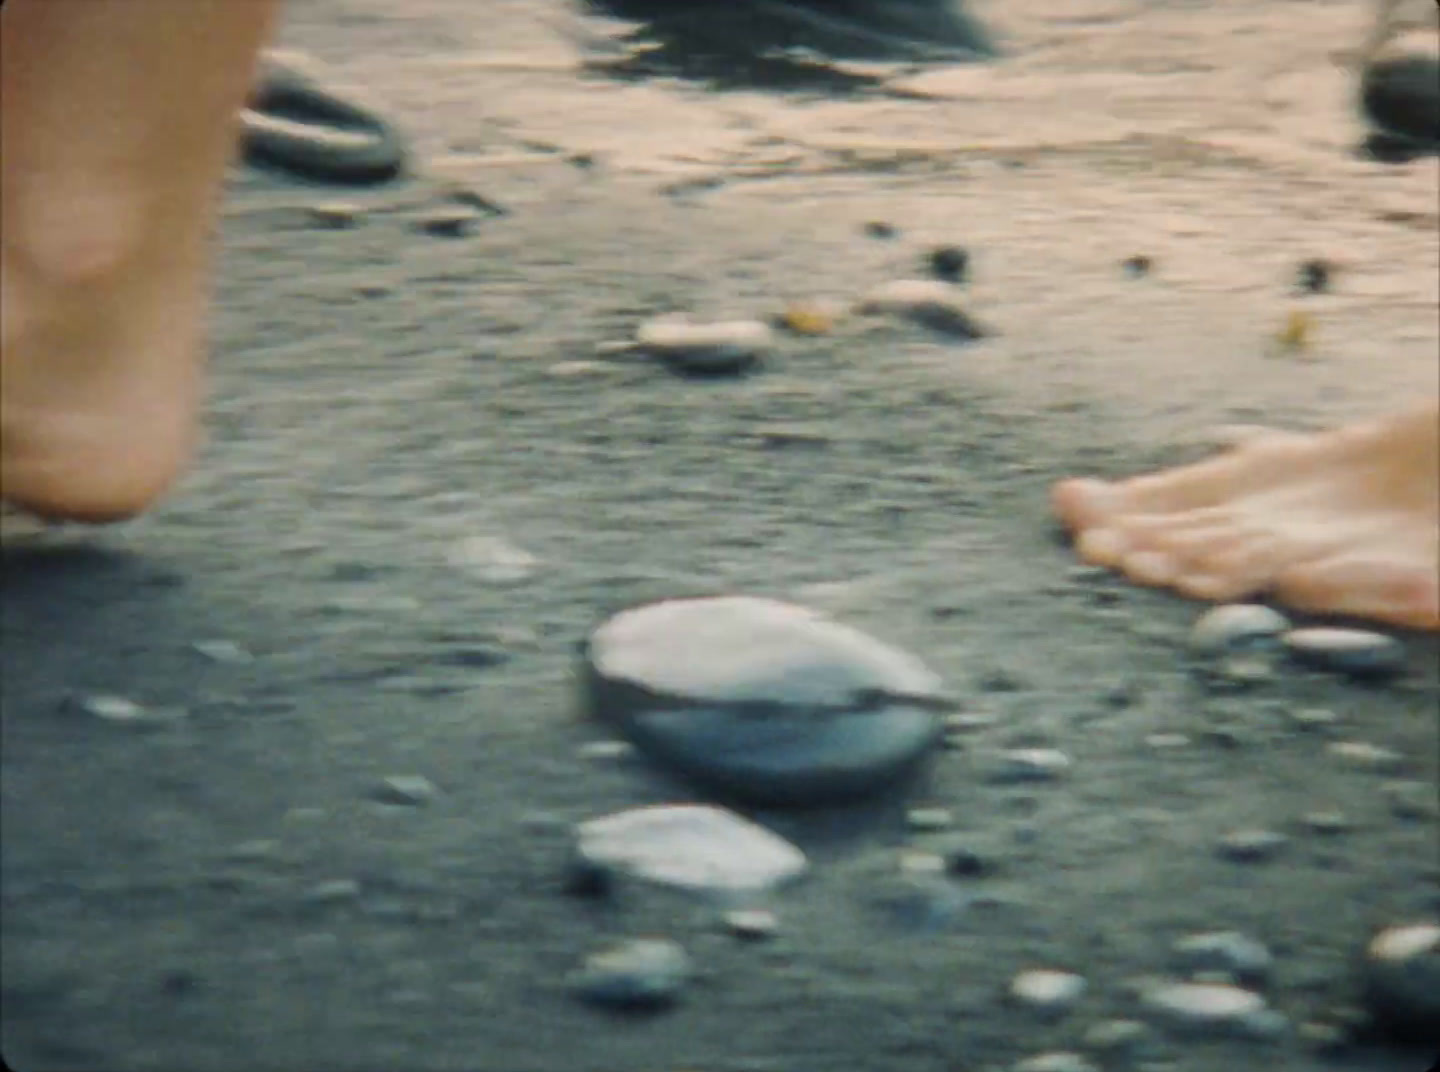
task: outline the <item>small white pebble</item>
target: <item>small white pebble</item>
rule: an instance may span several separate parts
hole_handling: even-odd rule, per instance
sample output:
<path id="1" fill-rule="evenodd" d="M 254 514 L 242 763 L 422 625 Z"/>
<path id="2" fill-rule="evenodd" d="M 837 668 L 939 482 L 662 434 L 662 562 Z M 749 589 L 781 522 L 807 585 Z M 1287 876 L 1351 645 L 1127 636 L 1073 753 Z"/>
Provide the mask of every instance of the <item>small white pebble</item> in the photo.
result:
<path id="1" fill-rule="evenodd" d="M 739 938 L 754 940 L 773 937 L 778 930 L 778 919 L 774 912 L 764 909 L 736 909 L 726 913 L 724 918 L 725 924 L 730 933 Z"/>
<path id="2" fill-rule="evenodd" d="M 1343 741 L 1330 744 L 1327 750 L 1331 755 L 1355 768 L 1382 773 L 1393 773 L 1403 766 L 1403 758 L 1398 752 L 1365 742 L 1357 741 Z"/>
<path id="3" fill-rule="evenodd" d="M 86 713 L 103 720 L 115 722 L 132 722 L 144 719 L 146 715 L 145 709 L 140 705 L 122 697 L 111 695 L 93 695 L 81 698 L 78 702 L 81 709 Z"/>
<path id="4" fill-rule="evenodd" d="M 906 815 L 906 821 L 910 829 L 918 831 L 933 831 L 947 828 L 953 824 L 953 815 L 949 809 L 938 807 L 922 807 L 909 810 Z"/>
<path id="5" fill-rule="evenodd" d="M 1072 973 L 1049 969 L 1026 970 L 1013 978 L 1010 987 L 1010 994 L 1015 1000 L 1045 1011 L 1059 1011 L 1070 1007 L 1084 995 L 1087 984 L 1083 977 Z"/>
<path id="6" fill-rule="evenodd" d="M 1067 1051 L 1055 1051 L 1023 1059 L 1011 1066 L 1012 1072 L 1099 1072 L 1098 1068 L 1090 1061 L 1078 1054 Z"/>

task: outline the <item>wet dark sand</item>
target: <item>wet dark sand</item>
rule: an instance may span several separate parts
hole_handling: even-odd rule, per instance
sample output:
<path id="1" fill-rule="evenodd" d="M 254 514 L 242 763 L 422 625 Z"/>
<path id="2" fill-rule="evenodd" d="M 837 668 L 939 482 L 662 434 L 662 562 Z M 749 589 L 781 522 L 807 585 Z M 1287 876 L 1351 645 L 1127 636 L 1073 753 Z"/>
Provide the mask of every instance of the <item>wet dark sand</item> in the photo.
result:
<path id="1" fill-rule="evenodd" d="M 1356 1000 L 1351 960 L 1373 927 L 1436 915 L 1434 826 L 1393 816 L 1374 775 L 1326 754 L 1327 739 L 1362 739 L 1402 752 L 1406 780 L 1437 781 L 1435 642 L 1414 637 L 1414 674 L 1382 689 L 1291 673 L 1236 697 L 1210 695 L 1186 672 L 1178 645 L 1197 609 L 1159 594 L 1075 579 L 1044 510 L 1047 483 L 1077 470 L 1117 473 L 1195 452 L 1199 429 L 1228 420 L 1316 423 L 1434 385 L 1434 161 L 1388 170 L 1344 157 L 1354 121 L 1286 88 L 1306 70 L 1266 75 L 1311 127 L 1258 129 L 1212 115 L 1213 135 L 1177 132 L 1174 73 L 1143 84 L 1121 70 L 1147 29 L 1138 6 L 1081 26 L 1015 13 L 1031 39 L 1087 33 L 1117 56 L 1047 54 L 1099 100 L 1107 78 L 1136 117 L 1098 118 L 1093 136 L 1045 141 L 1056 109 L 1020 75 L 969 72 L 968 106 L 892 100 L 788 104 L 765 114 L 800 147 L 737 120 L 742 154 L 705 135 L 699 91 L 635 87 L 580 93 L 573 72 L 496 74 L 452 51 L 460 23 L 485 50 L 469 4 L 431 2 L 388 20 L 376 4 L 327 0 L 295 10 L 286 36 L 387 98 L 428 153 L 469 139 L 480 156 L 441 168 L 512 209 L 459 240 L 418 233 L 413 217 L 439 201 L 425 182 L 373 199 L 238 172 L 227 211 L 210 444 L 198 469 L 164 510 L 63 553 L 9 555 L 3 566 L 3 1052 L 16 1068 L 196 1069 L 988 1069 L 1077 1042 L 1094 1022 L 1136 1013 L 1126 982 L 1166 970 L 1169 944 L 1190 931 L 1239 928 L 1266 942 L 1278 958 L 1271 1002 L 1295 1023 L 1332 1017 Z M 996 722 L 968 752 L 944 752 L 907 799 L 951 807 L 960 827 L 1004 846 L 997 906 L 916 936 L 867 908 L 887 853 L 906 840 L 899 803 L 775 823 L 815 855 L 816 873 L 779 903 L 782 935 L 768 947 L 734 943 L 700 907 L 638 889 L 598 907 L 562 895 L 568 824 L 622 806 L 685 796 L 643 767 L 582 759 L 572 677 L 575 641 L 607 605 L 694 586 L 793 596 L 912 649 Z M 905 328 L 788 343 L 765 370 L 738 382 L 688 383 L 633 361 L 555 375 L 652 312 L 768 313 L 778 296 L 845 295 L 906 273 L 934 240 L 961 241 L 975 252 L 975 307 L 1001 334 L 962 348 Z M 564 973 L 613 936 L 664 933 L 686 944 L 704 974 L 673 1012 L 638 1022 L 595 1014 L 566 994 Z M 1409 1072 L 1417 1055 L 1364 1046 L 1323 1062 L 1297 1040 L 1186 1042 L 1162 1035 L 1154 1069 L 1333 1068 Z M 1292 307 L 1293 265 L 1318 254 L 1344 263 L 1333 297 L 1310 300 L 1318 331 L 1308 354 L 1276 357 L 1266 341 Z M 1081 971 L 1091 990 L 1070 1019 L 1048 1026 L 999 997 L 1017 970 L 1055 966 Z M 986 747 L 1036 743 L 1065 749 L 1075 769 L 1057 785 L 997 787 L 977 777 Z M 528 579 L 491 584 L 451 562 L 456 543 L 499 536 L 539 560 Z M 109 725 L 65 708 L 75 693 L 112 693 L 183 717 L 156 727 Z M 1275 861 L 1245 866 L 1216 859 L 1212 844 L 1229 829 L 1260 826 L 1293 835 Z M 440 791 L 426 807 L 384 810 L 366 795 L 388 774 L 424 774 Z M 1236 55 L 1276 57 L 1293 5 L 1262 4 Z M 305 206 L 339 198 L 367 208 L 355 229 L 317 230 Z M 660 118 L 704 141 L 699 164 L 666 162 Z M 1289 712 L 1318 705 L 1341 717 L 1332 737 L 1295 730 Z M 1338 5 L 1325 5 L 1306 58 L 1344 42 Z M 254 653 L 253 663 L 213 662 L 190 645 L 223 637 Z M 1354 825 L 1336 838 L 1305 831 L 1302 815 L 1335 809 Z M 1154 279 L 1126 280 L 1117 264 L 1137 251 L 1156 258 Z M 317 883 L 354 878 L 358 897 L 315 902 Z M 1144 742 L 1151 733 L 1186 733 L 1190 746 L 1157 752 Z M 537 131 L 548 93 L 575 109 Z M 675 196 L 663 188 L 695 175 L 723 181 Z M 864 238 L 869 219 L 894 222 L 899 240 Z M 625 106 L 655 121 L 627 142 Z M 576 150 L 600 157 L 588 171 L 563 161 Z M 1195 22 L 1225 39 L 1222 11 Z M 972 112 L 991 133 L 957 135 Z M 763 111 L 757 97 L 712 108 Z M 452 55 L 447 76 L 416 74 Z"/>

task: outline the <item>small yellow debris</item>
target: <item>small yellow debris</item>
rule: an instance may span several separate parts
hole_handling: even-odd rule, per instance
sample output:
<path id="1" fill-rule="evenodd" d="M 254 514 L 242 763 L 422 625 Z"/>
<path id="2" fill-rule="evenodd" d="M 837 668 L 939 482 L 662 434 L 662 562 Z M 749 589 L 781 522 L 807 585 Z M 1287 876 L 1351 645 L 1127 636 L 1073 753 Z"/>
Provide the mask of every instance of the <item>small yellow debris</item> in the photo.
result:
<path id="1" fill-rule="evenodd" d="M 778 317 L 779 325 L 790 332 L 801 335 L 814 336 L 827 334 L 833 330 L 835 325 L 835 316 L 833 312 L 815 303 L 794 303 L 786 307 Z"/>
<path id="2" fill-rule="evenodd" d="M 1312 330 L 1312 318 L 1306 313 L 1299 310 L 1292 310 L 1288 315 L 1284 326 L 1277 337 L 1277 341 L 1282 349 L 1289 351 L 1299 351 L 1307 349 L 1310 343 Z"/>

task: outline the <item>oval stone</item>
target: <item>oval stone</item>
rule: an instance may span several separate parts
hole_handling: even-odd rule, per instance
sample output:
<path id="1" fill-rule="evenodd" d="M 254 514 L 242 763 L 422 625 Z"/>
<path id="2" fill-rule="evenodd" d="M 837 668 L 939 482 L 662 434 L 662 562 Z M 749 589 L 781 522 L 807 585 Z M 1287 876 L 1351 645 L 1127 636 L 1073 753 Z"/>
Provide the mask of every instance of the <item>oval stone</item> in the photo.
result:
<path id="1" fill-rule="evenodd" d="M 1291 627 L 1287 618 L 1270 607 L 1256 604 L 1224 604 L 1213 608 L 1200 617 L 1193 626 L 1190 635 L 1191 646 L 1198 654 L 1217 655 L 1255 649 L 1273 643 Z"/>
<path id="2" fill-rule="evenodd" d="M 1286 649 L 1293 658 L 1308 665 L 1357 677 L 1375 678 L 1393 676 L 1405 668 L 1406 656 L 1404 645 L 1393 637 L 1361 629 L 1317 627 L 1292 630 L 1284 635 L 1283 640 Z"/>
<path id="3" fill-rule="evenodd" d="M 578 827 L 577 853 L 588 867 L 605 870 L 622 870 L 654 882 L 696 891 L 731 893 L 763 891 L 802 875 L 808 864 L 798 848 L 768 830 L 725 810 L 699 805 L 672 805 L 640 808 L 586 821 Z"/>
<path id="4" fill-rule="evenodd" d="M 917 658 L 807 608 L 764 598 L 726 596 L 667 600 L 622 611 L 596 627 L 584 646 L 586 700 L 592 712 L 634 742 L 640 751 L 668 769 L 716 791 L 753 803 L 804 805 L 855 798 L 876 791 L 909 772 L 941 738 L 943 713 L 953 706 L 942 694 L 941 680 Z"/>
<path id="5" fill-rule="evenodd" d="M 1440 925 L 1426 922 L 1388 927 L 1375 935 L 1366 950 L 1365 963 L 1366 996 L 1372 1015 L 1394 1034 L 1425 1043 L 1440 1043 Z"/>
<path id="6" fill-rule="evenodd" d="M 638 327 L 635 340 L 639 347 L 665 362 L 677 371 L 694 375 L 722 375 L 743 372 L 752 366 L 773 348 L 774 338 L 769 326 L 759 321 L 694 322 L 682 317 L 670 315 L 654 318 Z"/>

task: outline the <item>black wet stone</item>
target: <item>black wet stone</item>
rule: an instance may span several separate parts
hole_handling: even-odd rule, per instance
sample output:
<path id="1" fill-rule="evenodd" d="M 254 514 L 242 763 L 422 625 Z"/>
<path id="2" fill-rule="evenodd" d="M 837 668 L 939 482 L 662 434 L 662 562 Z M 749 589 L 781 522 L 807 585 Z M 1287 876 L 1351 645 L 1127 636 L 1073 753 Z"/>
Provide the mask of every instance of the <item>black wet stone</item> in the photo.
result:
<path id="1" fill-rule="evenodd" d="M 421 214 L 417 219 L 415 225 L 418 230 L 425 234 L 437 237 L 456 238 L 464 237 L 470 233 L 478 219 L 478 215 L 473 209 L 459 205 L 453 205 L 432 208 Z"/>
<path id="2" fill-rule="evenodd" d="M 621 611 L 598 626 L 583 645 L 585 699 L 593 715 L 615 727 L 653 761 L 705 787 L 748 802 L 800 806 L 863 797 L 905 776 L 941 739 L 943 713 L 951 708 L 938 677 L 913 656 L 807 608 L 764 598 L 728 596 L 666 600 Z"/>
<path id="3" fill-rule="evenodd" d="M 864 226 L 865 233 L 869 237 L 879 239 L 892 239 L 897 236 L 898 230 L 894 225 L 885 221 L 868 221 Z"/>
<path id="4" fill-rule="evenodd" d="M 1149 274 L 1153 266 L 1152 258 L 1144 255 L 1135 255 L 1125 259 L 1122 263 L 1122 268 L 1130 278 L 1140 278 Z"/>
<path id="5" fill-rule="evenodd" d="M 1370 65 L 1362 75 L 1360 98 L 1361 107 L 1369 121 L 1386 134 L 1433 150 L 1440 147 L 1440 57 L 1425 55 L 1403 55 L 1378 61 Z"/>
<path id="6" fill-rule="evenodd" d="M 1281 833 L 1262 829 L 1243 829 L 1226 833 L 1217 844 L 1217 851 L 1223 858 L 1237 862 L 1251 863 L 1269 860 L 1278 854 L 1288 843 L 1288 838 Z"/>
<path id="7" fill-rule="evenodd" d="M 1323 259 L 1310 259 L 1303 262 L 1299 267 L 1297 275 L 1297 286 L 1302 293 L 1317 294 L 1329 291 L 1332 272 L 1331 264 Z"/>
<path id="8" fill-rule="evenodd" d="M 969 263 L 969 254 L 964 248 L 956 246 L 941 246 L 930 251 L 927 260 L 930 271 L 936 278 L 953 283 L 962 283 L 967 275 Z"/>

